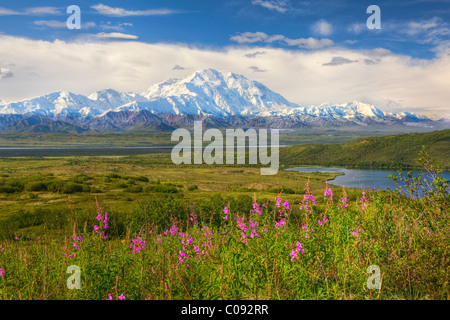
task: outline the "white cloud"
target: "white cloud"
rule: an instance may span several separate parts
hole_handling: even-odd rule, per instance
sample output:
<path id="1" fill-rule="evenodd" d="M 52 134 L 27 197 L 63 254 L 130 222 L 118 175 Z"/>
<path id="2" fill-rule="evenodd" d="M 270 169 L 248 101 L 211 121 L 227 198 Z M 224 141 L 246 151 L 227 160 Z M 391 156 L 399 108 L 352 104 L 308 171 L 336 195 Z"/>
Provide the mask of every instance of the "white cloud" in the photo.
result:
<path id="1" fill-rule="evenodd" d="M 420 21 L 415 21 L 407 23 L 406 26 L 395 28 L 400 32 L 412 37 L 416 38 L 418 42 L 423 43 L 431 43 L 438 44 L 443 41 L 450 38 L 450 25 L 442 20 L 443 19 L 435 17 L 428 20 Z"/>
<path id="2" fill-rule="evenodd" d="M 267 42 L 265 43 L 281 42 L 289 46 L 296 46 L 300 48 L 311 49 L 318 49 L 333 45 L 333 42 L 332 40 L 324 38 L 325 39 L 318 39 L 310 37 L 306 38 L 291 39 L 282 35 L 276 35 L 270 36 L 262 32 L 254 32 L 256 33 L 249 32 L 245 32 L 234 36 L 229 39 L 236 42 L 242 44 L 246 43 Z"/>
<path id="3" fill-rule="evenodd" d="M 0 7 L 0 16 L 9 15 L 56 15 L 61 13 L 61 12 L 58 8 L 54 7 L 47 6 L 45 7 L 38 7 L 26 8 L 25 10 L 21 11 L 14 10 Z"/>
<path id="4" fill-rule="evenodd" d="M 67 28 L 67 23 L 66 21 L 48 20 L 37 20 L 39 21 L 34 21 L 34 25 L 41 27 L 56 28 Z"/>
<path id="5" fill-rule="evenodd" d="M 168 9 L 162 9 L 140 10 L 129 10 L 122 8 L 115 7 L 111 7 L 107 5 L 101 4 L 95 5 L 90 7 L 95 9 L 99 14 L 114 17 L 142 16 L 166 15 L 174 14 L 179 12 L 179 11 Z"/>
<path id="6" fill-rule="evenodd" d="M 55 7 L 45 6 L 47 7 L 39 7 L 27 8 L 25 11 L 26 14 L 33 15 L 56 15 L 61 13 L 59 9 Z"/>
<path id="7" fill-rule="evenodd" d="M 0 67 L 0 79 L 10 78 L 13 77 L 13 73 L 10 69 L 6 68 L 4 68 Z"/>
<path id="8" fill-rule="evenodd" d="M 319 20 L 321 21 L 316 22 L 312 27 L 314 33 L 320 35 L 324 36 L 328 36 L 332 34 L 333 32 L 333 27 L 329 23 L 324 20 Z"/>
<path id="9" fill-rule="evenodd" d="M 254 32 L 256 33 L 249 32 L 245 32 L 238 35 L 231 37 L 230 40 L 240 43 L 252 43 L 266 41 L 269 37 L 268 35 L 262 32 Z"/>
<path id="10" fill-rule="evenodd" d="M 67 28 L 67 21 L 49 20 L 38 20 L 33 22 L 33 24 L 39 27 L 46 28 Z M 82 29 L 87 29 L 96 27 L 96 23 L 94 22 L 87 22 L 82 24 Z"/>
<path id="11" fill-rule="evenodd" d="M 318 39 L 310 37 L 309 38 L 305 38 L 293 39 L 285 38 L 284 41 L 290 46 L 297 46 L 301 48 L 310 49 L 320 49 L 329 46 L 333 45 L 333 41 L 329 39 Z"/>
<path id="12" fill-rule="evenodd" d="M 198 69 L 211 68 L 238 73 L 264 84 L 293 102 L 305 105 L 317 105 L 326 101 L 340 103 L 356 100 L 370 99 L 374 101 L 391 100 L 401 104 L 405 110 L 427 114 L 437 114 L 450 117 L 450 76 L 450 53 L 443 48 L 433 60 L 414 59 L 408 56 L 395 54 L 383 48 L 371 50 L 354 50 L 333 47 L 315 51 L 309 51 L 278 48 L 237 46 L 225 48 L 221 51 L 195 48 L 186 45 L 150 44 L 134 41 L 118 41 L 112 38 L 81 40 L 73 42 L 36 40 L 0 35 L 0 56 L 3 62 L 14 65 L 14 76 L 2 81 L 0 88 L 0 97 L 9 100 L 26 99 L 59 90 L 65 90 L 88 95 L 97 90 L 110 88 L 121 91 L 142 92 L 152 85 L 170 78 L 186 76 Z M 258 51 L 266 53 L 258 56 L 257 68 L 266 72 L 257 72 L 249 67 L 249 59 L 243 55 Z M 342 57 L 359 63 L 342 64 L 338 67 L 323 66 L 323 64 L 332 61 L 334 57 Z M 181 66 L 189 66 L 189 70 L 173 70 L 175 63 Z"/>
<path id="13" fill-rule="evenodd" d="M 100 28 L 104 30 L 123 31 L 125 30 L 125 27 L 130 27 L 134 25 L 131 23 L 118 23 L 113 25 L 111 22 L 108 22 L 100 25 Z"/>
<path id="14" fill-rule="evenodd" d="M 134 35 L 126 34 L 117 32 L 107 33 L 101 32 L 103 33 L 99 33 L 92 36 L 99 39 L 126 39 L 133 40 L 138 39 L 138 36 Z"/>
<path id="15" fill-rule="evenodd" d="M 22 14 L 22 13 L 18 11 L 5 8 L 0 7 L 0 16 L 9 15 L 18 15 Z"/>
<path id="16" fill-rule="evenodd" d="M 97 26 L 95 22 L 87 22 L 81 25 L 82 29 L 86 29 L 98 27 Z"/>
<path id="17" fill-rule="evenodd" d="M 355 23 L 349 26 L 348 25 L 347 31 L 348 31 L 355 34 L 359 34 L 366 30 L 367 30 L 367 25 L 362 23 Z"/>
<path id="18" fill-rule="evenodd" d="M 252 4 L 254 5 L 258 5 L 271 10 L 274 10 L 281 13 L 285 13 L 287 10 L 286 6 L 287 2 L 282 0 L 275 1 L 259 0 L 252 0 Z"/>

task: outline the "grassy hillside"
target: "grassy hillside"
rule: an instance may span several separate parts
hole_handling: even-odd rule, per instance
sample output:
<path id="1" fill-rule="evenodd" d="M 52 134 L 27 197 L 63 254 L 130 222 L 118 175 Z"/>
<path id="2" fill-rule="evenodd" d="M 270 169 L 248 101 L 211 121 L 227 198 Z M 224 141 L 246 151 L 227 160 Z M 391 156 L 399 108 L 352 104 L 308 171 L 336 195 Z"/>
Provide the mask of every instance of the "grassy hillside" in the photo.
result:
<path id="1" fill-rule="evenodd" d="M 341 144 L 329 144 L 299 145 L 281 149 L 280 156 L 282 164 L 287 165 L 311 165 L 334 166 L 386 168 L 395 168 L 399 166 L 413 168 L 418 167 L 417 159 L 422 146 L 425 146 L 431 158 L 438 161 L 443 169 L 450 169 L 450 130 L 443 130 L 427 133 L 420 133 L 396 135 L 381 137 L 371 137 L 358 139 L 353 141 Z"/>

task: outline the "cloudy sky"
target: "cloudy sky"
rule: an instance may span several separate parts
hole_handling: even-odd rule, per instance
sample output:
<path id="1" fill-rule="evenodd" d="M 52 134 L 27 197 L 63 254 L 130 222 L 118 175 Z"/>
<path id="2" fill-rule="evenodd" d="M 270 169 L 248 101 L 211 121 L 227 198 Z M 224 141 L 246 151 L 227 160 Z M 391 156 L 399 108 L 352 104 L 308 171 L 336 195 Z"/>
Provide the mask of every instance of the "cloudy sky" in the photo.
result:
<path id="1" fill-rule="evenodd" d="M 349 1 L 345 0 L 324 1 L 320 0 L 130 0 L 87 1 L 79 0 L 18 0 L 0 3 L 0 100 L 15 101 L 62 90 L 88 95 L 97 90 L 110 88 L 120 91 L 142 92 L 151 85 L 173 77 L 182 78 L 199 69 L 210 68 L 238 73 L 264 84 L 293 102 L 305 105 L 317 105 L 324 102 L 341 103 L 356 100 L 371 102 L 385 111 L 411 111 L 435 117 L 450 117 L 450 0 Z M 75 3 L 81 10 L 81 30 L 69 29 L 67 8 Z M 381 29 L 368 29 L 366 22 L 371 15 L 366 9 L 375 3 L 381 10 Z"/>

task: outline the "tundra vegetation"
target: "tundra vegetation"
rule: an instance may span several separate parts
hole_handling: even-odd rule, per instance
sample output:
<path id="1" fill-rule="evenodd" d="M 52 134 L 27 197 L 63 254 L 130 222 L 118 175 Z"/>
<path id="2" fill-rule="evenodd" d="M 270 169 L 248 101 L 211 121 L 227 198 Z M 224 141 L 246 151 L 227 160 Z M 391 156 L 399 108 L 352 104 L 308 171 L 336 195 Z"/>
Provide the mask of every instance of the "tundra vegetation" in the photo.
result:
<path id="1" fill-rule="evenodd" d="M 443 299 L 450 297 L 449 207 L 448 181 L 440 177 L 441 168 L 422 150 L 418 163 L 428 177 L 414 178 L 406 172 L 390 178 L 398 183 L 399 190 L 391 192 L 338 188 L 330 184 L 334 174 L 280 171 L 276 176 L 261 176 L 258 167 L 235 165 L 172 165 L 169 154 L 114 156 L 0 158 L 0 299 Z M 370 275 L 365 271 L 372 265 L 380 266 L 381 288 L 369 290 L 366 284 Z M 80 290 L 67 288 L 68 267 L 76 265 L 80 268 Z"/>

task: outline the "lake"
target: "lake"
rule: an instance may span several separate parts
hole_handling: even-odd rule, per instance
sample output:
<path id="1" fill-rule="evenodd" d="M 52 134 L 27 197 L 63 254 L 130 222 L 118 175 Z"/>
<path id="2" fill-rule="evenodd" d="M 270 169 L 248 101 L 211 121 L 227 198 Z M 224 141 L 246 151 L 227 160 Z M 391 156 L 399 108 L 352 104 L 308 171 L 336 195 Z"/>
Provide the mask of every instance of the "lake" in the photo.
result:
<path id="1" fill-rule="evenodd" d="M 367 189 L 376 189 L 385 190 L 388 188 L 395 189 L 396 187 L 395 183 L 388 178 L 389 175 L 398 175 L 397 171 L 393 170 L 369 169 L 350 169 L 339 167 L 296 167 L 294 168 L 285 169 L 288 171 L 307 172 L 321 172 L 334 173 L 341 172 L 345 174 L 337 176 L 334 180 L 329 180 L 329 183 L 334 185 L 354 188 Z M 445 179 L 450 180 L 450 172 L 446 171 L 442 175 Z M 412 176 L 416 177 L 421 171 L 414 171 Z M 403 176 L 406 176 L 407 171 L 404 171 Z"/>

